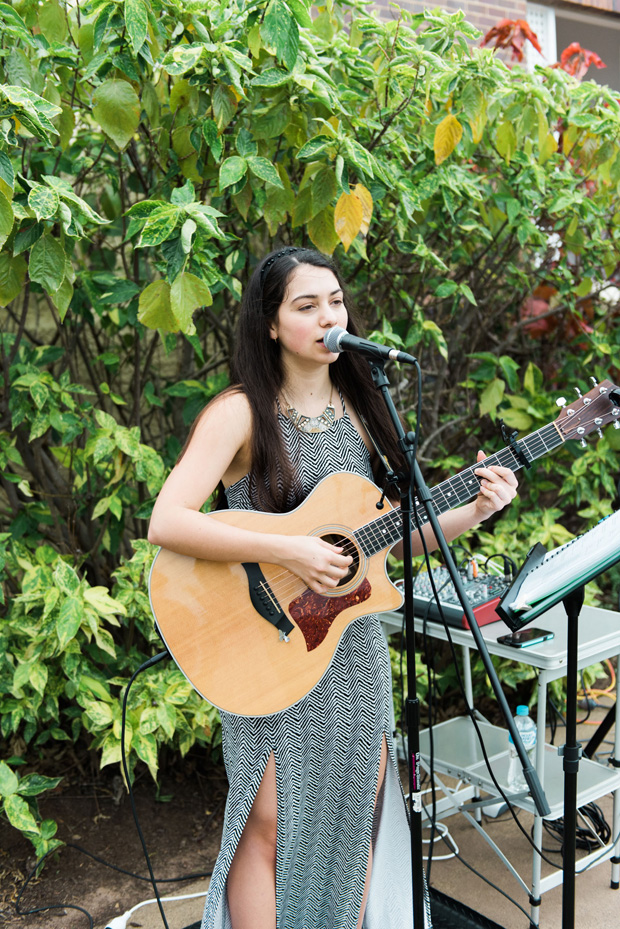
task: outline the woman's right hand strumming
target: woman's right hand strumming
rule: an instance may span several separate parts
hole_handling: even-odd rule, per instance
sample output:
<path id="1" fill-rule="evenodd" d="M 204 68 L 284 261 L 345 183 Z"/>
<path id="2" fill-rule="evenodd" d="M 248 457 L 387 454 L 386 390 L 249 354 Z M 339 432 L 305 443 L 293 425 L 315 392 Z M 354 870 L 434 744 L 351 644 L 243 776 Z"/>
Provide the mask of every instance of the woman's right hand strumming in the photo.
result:
<path id="1" fill-rule="evenodd" d="M 285 547 L 286 551 L 278 557 L 278 563 L 297 576 L 312 590 L 318 593 L 323 593 L 336 587 L 341 579 L 346 575 L 353 558 L 343 554 L 343 548 L 331 544 L 318 537 L 312 536 L 286 536 Z"/>

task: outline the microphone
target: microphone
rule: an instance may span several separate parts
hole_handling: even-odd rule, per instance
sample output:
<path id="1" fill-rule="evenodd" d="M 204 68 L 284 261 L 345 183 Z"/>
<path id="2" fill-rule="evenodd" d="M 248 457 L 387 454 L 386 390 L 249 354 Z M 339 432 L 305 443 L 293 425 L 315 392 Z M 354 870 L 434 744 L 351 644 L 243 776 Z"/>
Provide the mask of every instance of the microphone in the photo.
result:
<path id="1" fill-rule="evenodd" d="M 341 327 L 335 326 L 325 332 L 323 339 L 323 343 L 328 350 L 333 353 L 339 353 L 343 351 L 349 351 L 379 360 L 391 360 L 409 364 L 416 364 L 416 359 L 407 353 L 352 335 Z"/>

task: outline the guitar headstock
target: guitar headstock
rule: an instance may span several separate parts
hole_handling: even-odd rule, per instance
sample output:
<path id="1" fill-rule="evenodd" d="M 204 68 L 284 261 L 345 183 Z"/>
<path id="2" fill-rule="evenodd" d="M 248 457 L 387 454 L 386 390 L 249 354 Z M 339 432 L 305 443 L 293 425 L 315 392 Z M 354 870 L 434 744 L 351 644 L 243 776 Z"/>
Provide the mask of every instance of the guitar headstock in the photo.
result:
<path id="1" fill-rule="evenodd" d="M 620 391 L 610 380 L 603 380 L 584 396 L 580 396 L 564 406 L 555 424 L 564 440 L 580 439 L 585 446 L 584 437 L 596 430 L 602 435 L 601 431 L 603 426 L 613 422 L 615 428 L 620 428 Z M 610 397 L 610 391 L 614 391 L 616 396 Z"/>

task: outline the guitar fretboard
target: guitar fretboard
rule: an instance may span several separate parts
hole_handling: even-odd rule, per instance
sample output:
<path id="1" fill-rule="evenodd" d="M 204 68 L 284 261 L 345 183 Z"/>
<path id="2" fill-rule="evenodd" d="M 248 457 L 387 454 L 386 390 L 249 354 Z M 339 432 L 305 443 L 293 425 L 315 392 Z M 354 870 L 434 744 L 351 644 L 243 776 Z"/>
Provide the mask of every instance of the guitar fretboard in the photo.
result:
<path id="1" fill-rule="evenodd" d="M 523 465 L 513 448 L 509 446 L 499 452 L 467 468 L 433 488 L 430 493 L 436 510 L 440 515 L 472 499 L 478 494 L 481 480 L 475 473 L 476 469 L 497 465 L 508 468 L 514 472 L 520 470 Z M 356 530 L 354 536 L 364 554 L 369 557 L 392 545 L 401 538 L 402 530 L 400 507 L 388 510 L 389 511 Z M 519 441 L 519 449 L 529 463 L 561 445 L 564 439 L 554 424 L 549 424 Z M 428 516 L 416 497 L 414 506 L 419 524 L 424 526 L 428 521 Z"/>

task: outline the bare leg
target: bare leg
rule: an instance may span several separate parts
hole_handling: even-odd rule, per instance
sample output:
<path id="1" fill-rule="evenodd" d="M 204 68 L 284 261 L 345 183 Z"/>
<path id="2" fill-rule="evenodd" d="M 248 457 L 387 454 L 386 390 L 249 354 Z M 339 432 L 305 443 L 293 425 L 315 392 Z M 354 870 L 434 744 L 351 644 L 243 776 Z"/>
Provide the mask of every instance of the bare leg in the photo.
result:
<path id="1" fill-rule="evenodd" d="M 276 869 L 277 830 L 277 797 L 275 759 L 272 753 L 269 759 L 258 791 L 233 859 L 227 881 L 228 902 L 233 929 L 276 929 L 275 877 Z"/>
<path id="2" fill-rule="evenodd" d="M 372 868 L 373 852 L 371 843 L 369 853 L 364 892 L 357 924 L 356 929 L 362 929 L 370 883 L 370 879 Z M 386 767 L 388 754 L 385 734 L 382 741 L 379 770 L 375 799 L 375 804 L 385 777 Z"/>

